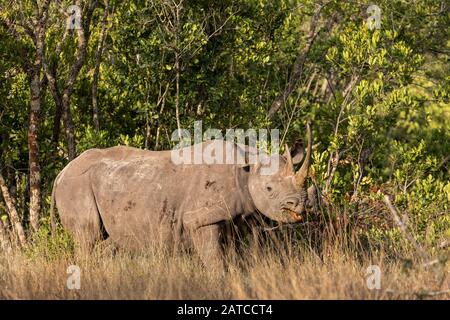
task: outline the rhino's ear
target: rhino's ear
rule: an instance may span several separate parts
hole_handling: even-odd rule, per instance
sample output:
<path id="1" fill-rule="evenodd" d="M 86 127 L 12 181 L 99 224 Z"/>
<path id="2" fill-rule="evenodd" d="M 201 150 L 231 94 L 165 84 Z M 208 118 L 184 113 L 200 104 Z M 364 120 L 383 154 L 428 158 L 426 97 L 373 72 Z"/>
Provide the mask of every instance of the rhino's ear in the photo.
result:
<path id="1" fill-rule="evenodd" d="M 243 170 L 247 172 L 258 173 L 261 167 L 260 162 L 258 162 L 254 164 L 242 164 L 237 167 L 244 169 Z"/>
<path id="2" fill-rule="evenodd" d="M 250 172 L 251 166 L 250 164 L 241 164 L 237 166 L 240 168 L 241 168 L 246 172 Z"/>
<path id="3" fill-rule="evenodd" d="M 243 169 L 247 172 L 258 172 L 259 170 L 260 163 L 258 158 L 257 151 L 253 150 L 249 147 L 245 145 L 245 149 L 239 149 L 241 153 L 239 155 L 241 158 L 238 160 L 245 162 L 240 164 L 239 163 L 238 167 Z"/>
<path id="4" fill-rule="evenodd" d="M 251 172 L 255 174 L 259 173 L 261 166 L 261 161 L 260 163 L 259 158 L 254 165 L 253 164 Z"/>
<path id="5" fill-rule="evenodd" d="M 305 153 L 305 150 L 303 142 L 301 139 L 299 139 L 295 141 L 295 142 L 289 149 L 290 155 L 292 159 L 292 162 L 294 165 L 300 163 L 304 157 Z M 288 150 L 286 150 L 285 153 L 285 158 L 288 158 L 286 152 L 288 152 Z"/>

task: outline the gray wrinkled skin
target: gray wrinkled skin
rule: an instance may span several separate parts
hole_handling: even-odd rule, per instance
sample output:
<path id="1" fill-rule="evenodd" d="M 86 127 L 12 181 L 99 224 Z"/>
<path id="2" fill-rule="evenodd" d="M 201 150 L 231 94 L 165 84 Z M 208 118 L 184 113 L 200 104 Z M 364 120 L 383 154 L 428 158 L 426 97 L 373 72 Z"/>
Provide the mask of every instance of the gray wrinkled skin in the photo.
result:
<path id="1" fill-rule="evenodd" d="M 276 221 L 289 223 L 298 222 L 305 211 L 307 196 L 306 187 L 295 185 L 293 163 L 290 157 L 279 156 L 279 168 L 276 174 L 268 176 L 260 175 L 261 165 L 200 164 L 176 165 L 171 161 L 171 151 L 146 151 L 130 147 L 120 146 L 106 149 L 92 149 L 86 151 L 68 164 L 60 173 L 54 183 L 53 195 L 60 217 L 62 225 L 81 243 L 92 245 L 95 241 L 107 239 L 119 246 L 134 248 L 144 248 L 153 245 L 162 245 L 171 249 L 183 247 L 194 247 L 207 268 L 222 268 L 221 230 L 224 224 L 238 217 L 246 217 L 260 213 Z M 249 152 L 238 145 L 233 143 L 236 152 Z M 204 142 L 201 147 L 207 146 L 210 142 Z M 183 150 L 191 152 L 189 147 Z"/>

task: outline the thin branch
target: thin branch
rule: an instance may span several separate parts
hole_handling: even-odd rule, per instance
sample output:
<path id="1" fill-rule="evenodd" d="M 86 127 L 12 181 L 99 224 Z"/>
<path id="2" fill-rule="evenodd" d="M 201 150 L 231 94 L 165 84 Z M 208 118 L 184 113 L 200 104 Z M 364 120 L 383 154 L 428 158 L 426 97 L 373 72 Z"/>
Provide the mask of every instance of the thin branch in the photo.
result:
<path id="1" fill-rule="evenodd" d="M 321 0 L 316 5 L 315 11 L 311 20 L 310 27 L 305 47 L 301 51 L 298 56 L 294 64 L 292 74 L 286 87 L 282 93 L 278 96 L 277 96 L 268 112 L 268 119 L 272 119 L 290 95 L 295 89 L 299 80 L 303 74 L 305 61 L 315 40 L 321 29 L 316 32 L 317 25 L 320 17 L 320 13 L 323 7 Z"/>
<path id="2" fill-rule="evenodd" d="M 92 97 L 93 117 L 93 121 L 95 129 L 98 132 L 100 129 L 99 117 L 98 98 L 98 92 L 97 88 L 98 84 L 100 69 L 101 58 L 103 54 L 104 50 L 104 43 L 106 38 L 107 32 L 107 23 L 109 11 L 109 1 L 105 0 L 104 7 L 105 5 L 102 24 L 101 33 L 99 41 L 95 55 L 95 62 L 93 79 L 92 90 Z"/>
<path id="3" fill-rule="evenodd" d="M 3 222 L 0 218 L 0 247 L 3 251 L 8 252 L 11 250 L 11 243 L 5 226 L 3 223 Z"/>
<path id="4" fill-rule="evenodd" d="M 384 195 L 384 201 L 390 211 L 392 216 L 395 223 L 399 228 L 402 233 L 405 237 L 413 246 L 423 260 L 430 260 L 430 259 L 428 255 L 422 247 L 418 244 L 414 238 L 409 232 L 407 226 L 403 223 L 398 214 L 396 209 L 392 203 L 388 195 Z"/>

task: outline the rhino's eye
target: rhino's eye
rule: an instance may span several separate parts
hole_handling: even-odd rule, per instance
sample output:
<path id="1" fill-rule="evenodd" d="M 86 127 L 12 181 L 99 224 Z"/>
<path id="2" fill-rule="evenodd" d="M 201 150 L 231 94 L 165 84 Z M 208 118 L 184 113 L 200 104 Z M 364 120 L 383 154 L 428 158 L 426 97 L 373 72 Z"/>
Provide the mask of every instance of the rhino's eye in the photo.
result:
<path id="1" fill-rule="evenodd" d="M 269 193 L 270 192 L 272 191 L 272 188 L 269 186 L 267 186 L 266 189 Z"/>

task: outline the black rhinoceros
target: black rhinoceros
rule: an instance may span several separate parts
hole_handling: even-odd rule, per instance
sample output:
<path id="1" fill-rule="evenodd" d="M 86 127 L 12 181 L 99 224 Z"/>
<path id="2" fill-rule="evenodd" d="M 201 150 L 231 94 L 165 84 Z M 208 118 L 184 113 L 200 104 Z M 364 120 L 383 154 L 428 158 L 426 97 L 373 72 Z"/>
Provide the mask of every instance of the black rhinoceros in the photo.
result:
<path id="1" fill-rule="evenodd" d="M 289 151 L 283 155 L 276 155 L 279 166 L 272 175 L 261 175 L 262 163 L 226 164 L 174 164 L 171 158 L 171 151 L 150 151 L 121 146 L 104 149 L 89 149 L 68 164 L 55 179 L 52 196 L 52 206 L 56 203 L 62 224 L 79 242 L 90 245 L 99 240 L 108 240 L 118 245 L 138 247 L 160 244 L 172 247 L 193 245 L 206 266 L 213 268 L 222 266 L 221 230 L 224 224 L 236 218 L 260 214 L 279 222 L 292 223 L 300 221 L 305 212 L 308 199 L 306 183 L 311 156 L 311 128 L 307 125 L 308 144 L 302 167 L 295 173 L 294 164 L 300 161 L 298 154 L 305 152 L 296 148 L 298 155 L 292 155 Z M 249 149 L 235 143 L 230 146 L 237 153 L 248 153 Z M 204 142 L 200 146 L 201 151 L 213 142 Z M 186 147 L 183 152 L 194 152 L 194 147 Z"/>

